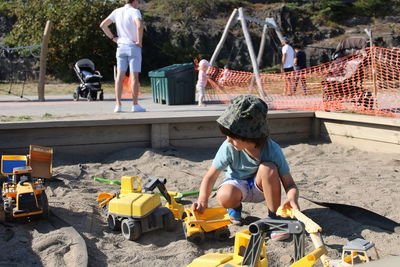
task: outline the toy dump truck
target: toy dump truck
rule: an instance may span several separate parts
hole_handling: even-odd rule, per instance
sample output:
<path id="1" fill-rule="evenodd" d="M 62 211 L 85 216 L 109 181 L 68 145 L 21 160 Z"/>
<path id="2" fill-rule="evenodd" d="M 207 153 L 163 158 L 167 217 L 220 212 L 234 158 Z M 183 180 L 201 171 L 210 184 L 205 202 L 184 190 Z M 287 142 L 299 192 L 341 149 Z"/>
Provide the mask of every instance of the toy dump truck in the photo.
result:
<path id="1" fill-rule="evenodd" d="M 155 177 L 151 177 L 149 182 L 144 186 L 143 191 L 140 182 L 140 177 L 136 176 L 123 176 L 121 179 L 121 192 L 119 195 L 106 193 L 100 193 L 97 200 L 102 202 L 98 205 L 106 210 L 108 227 L 114 231 L 121 230 L 123 236 L 129 240 L 135 240 L 139 238 L 142 233 L 148 232 L 162 228 L 168 231 L 173 231 L 176 226 L 176 222 L 173 211 L 166 207 L 162 206 L 160 195 L 153 190 L 157 187 L 166 199 L 171 208 L 176 211 L 178 217 L 182 215 L 183 210 L 175 207 L 170 196 L 167 192 L 165 187 L 166 179 Z"/>
<path id="2" fill-rule="evenodd" d="M 46 188 L 42 179 L 33 179 L 31 175 L 33 169 L 29 166 L 22 167 L 13 168 L 13 173 L 10 179 L 4 182 L 2 188 L 2 198 L 6 221 L 21 217 L 28 217 L 38 215 L 40 215 L 46 218 L 49 214 L 48 200 L 45 191 Z"/>
<path id="3" fill-rule="evenodd" d="M 182 223 L 185 234 L 186 239 L 191 242 L 198 244 L 202 243 L 205 240 L 206 234 L 218 240 L 227 240 L 230 236 L 230 232 L 228 226 L 231 222 L 225 208 L 221 207 L 215 208 L 209 208 L 205 209 L 203 213 L 199 213 L 189 208 L 186 208 L 183 216 L 184 218 Z"/>

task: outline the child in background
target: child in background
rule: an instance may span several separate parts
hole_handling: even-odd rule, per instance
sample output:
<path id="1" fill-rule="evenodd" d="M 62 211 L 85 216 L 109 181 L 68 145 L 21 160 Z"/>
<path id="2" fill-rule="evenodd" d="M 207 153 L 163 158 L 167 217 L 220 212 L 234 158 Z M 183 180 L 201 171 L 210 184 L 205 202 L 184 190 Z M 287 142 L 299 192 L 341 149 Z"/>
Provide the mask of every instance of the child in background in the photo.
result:
<path id="1" fill-rule="evenodd" d="M 204 59 L 203 59 L 199 62 L 199 66 L 198 68 L 199 72 L 198 73 L 198 80 L 196 85 L 196 89 L 198 97 L 198 106 L 204 106 L 206 105 L 202 102 L 204 101 L 205 89 L 207 82 L 208 77 L 206 73 L 210 65 L 208 61 Z"/>
<path id="2" fill-rule="evenodd" d="M 239 225 L 243 224 L 241 215 L 242 207 L 242 202 L 251 202 L 255 203 L 265 201 L 268 211 L 268 215 L 272 218 L 276 217 L 276 212 L 281 203 L 281 182 L 286 192 L 287 197 L 282 205 L 298 209 L 298 189 L 290 173 L 290 169 L 279 145 L 270 139 L 267 121 L 268 105 L 256 96 L 248 95 L 241 95 L 232 99 L 228 107 L 217 120 L 221 131 L 227 137 L 219 149 L 209 169 L 202 180 L 198 199 L 192 206 L 194 211 L 203 212 L 208 206 L 208 200 L 212 189 L 221 172 L 226 171 L 226 177 L 218 188 L 217 199 L 220 205 L 226 208 L 233 224 Z"/>

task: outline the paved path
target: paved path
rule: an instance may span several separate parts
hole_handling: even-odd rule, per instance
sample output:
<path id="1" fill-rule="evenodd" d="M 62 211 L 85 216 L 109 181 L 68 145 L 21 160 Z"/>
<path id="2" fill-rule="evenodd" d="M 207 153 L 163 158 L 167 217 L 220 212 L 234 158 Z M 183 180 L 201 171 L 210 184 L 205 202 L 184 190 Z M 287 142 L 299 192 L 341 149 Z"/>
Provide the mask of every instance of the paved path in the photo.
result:
<path id="1" fill-rule="evenodd" d="M 78 101 L 73 101 L 71 95 L 46 96 L 46 101 L 42 102 L 38 101 L 36 96 L 27 96 L 26 99 L 11 95 L 0 95 L 0 120 L 5 121 L 11 119 L 14 121 L 18 119 L 22 119 L 22 116 L 28 116 L 35 120 L 46 120 L 53 119 L 68 120 L 72 119 L 76 120 L 85 119 L 121 119 L 144 118 L 163 115 L 163 116 L 174 117 L 179 116 L 218 115 L 226 108 L 226 104 L 211 104 L 204 107 L 199 107 L 196 105 L 169 105 L 153 103 L 152 94 L 142 94 L 139 99 L 139 103 L 146 108 L 148 112 L 142 113 L 136 113 L 130 112 L 132 101 L 127 99 L 123 100 L 123 113 L 113 113 L 115 103 L 114 95 L 106 93 L 104 101 L 95 101 L 91 102 L 81 99 Z M 12 116 L 16 118 L 9 118 Z"/>

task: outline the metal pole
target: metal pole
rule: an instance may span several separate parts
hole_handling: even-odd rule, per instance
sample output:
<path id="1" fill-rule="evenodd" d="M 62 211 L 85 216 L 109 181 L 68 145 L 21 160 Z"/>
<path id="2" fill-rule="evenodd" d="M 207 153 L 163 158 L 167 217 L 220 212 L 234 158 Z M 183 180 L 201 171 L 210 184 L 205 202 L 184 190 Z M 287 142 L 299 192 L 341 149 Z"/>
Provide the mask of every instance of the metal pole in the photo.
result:
<path id="1" fill-rule="evenodd" d="M 41 101 L 45 101 L 45 97 L 44 90 L 45 85 L 46 65 L 47 61 L 48 45 L 52 23 L 51 21 L 47 21 L 44 32 L 42 44 L 41 48 L 40 61 L 40 68 L 38 86 L 38 100 Z"/>
<path id="2" fill-rule="evenodd" d="M 245 38 L 246 42 L 249 52 L 253 68 L 253 70 L 256 80 L 258 91 L 260 98 L 266 101 L 266 97 L 262 87 L 261 79 L 258 66 L 257 61 L 252 43 L 250 35 L 248 31 L 246 20 L 244 15 L 243 8 L 239 8 L 238 10 L 239 14 L 239 18 L 241 22 L 242 28 Z"/>
<path id="3" fill-rule="evenodd" d="M 233 23 L 234 20 L 237 16 L 238 9 L 234 9 L 227 23 L 223 33 L 219 42 L 211 58 L 210 62 L 209 62 L 211 66 L 213 66 L 220 51 L 227 37 L 229 28 L 230 28 Z"/>

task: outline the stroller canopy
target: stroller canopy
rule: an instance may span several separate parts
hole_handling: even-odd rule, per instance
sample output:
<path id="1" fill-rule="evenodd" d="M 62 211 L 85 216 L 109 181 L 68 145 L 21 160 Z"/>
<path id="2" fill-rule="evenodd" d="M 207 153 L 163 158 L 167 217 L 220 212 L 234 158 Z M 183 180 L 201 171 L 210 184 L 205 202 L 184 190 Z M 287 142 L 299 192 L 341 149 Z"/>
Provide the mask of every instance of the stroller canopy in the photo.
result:
<path id="1" fill-rule="evenodd" d="M 78 71 L 85 70 L 87 70 L 93 72 L 95 71 L 95 64 L 89 59 L 81 59 L 76 62 L 75 66 Z"/>

